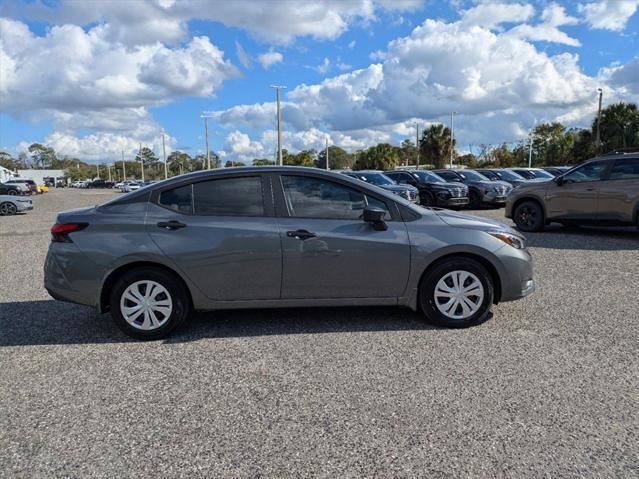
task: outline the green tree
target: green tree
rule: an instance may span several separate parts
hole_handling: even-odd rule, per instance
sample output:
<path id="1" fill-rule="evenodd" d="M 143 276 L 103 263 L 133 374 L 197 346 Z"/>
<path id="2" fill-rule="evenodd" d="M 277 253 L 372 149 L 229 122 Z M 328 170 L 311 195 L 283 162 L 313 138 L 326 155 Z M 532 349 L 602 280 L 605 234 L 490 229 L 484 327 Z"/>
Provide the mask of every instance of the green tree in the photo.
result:
<path id="1" fill-rule="evenodd" d="M 504 168 L 511 167 L 515 166 L 515 156 L 506 143 L 505 143 L 491 150 L 492 162 L 495 168 Z"/>
<path id="2" fill-rule="evenodd" d="M 357 159 L 353 165 L 353 170 L 363 170 L 368 169 L 383 170 L 387 170 L 395 168 L 399 164 L 400 160 L 399 155 L 396 148 L 387 143 L 381 143 L 372 147 L 371 147 L 357 155 Z"/>
<path id="3" fill-rule="evenodd" d="M 283 165 L 314 167 L 315 165 L 315 158 L 316 154 L 314 150 L 305 150 L 301 151 L 296 154 L 289 154 L 287 150 L 283 150 Z M 284 154 L 286 151 L 286 155 Z"/>
<path id="4" fill-rule="evenodd" d="M 159 159 L 151 149 L 147 147 L 142 147 L 134 159 L 138 162 L 142 162 L 145 168 L 150 167 L 158 163 Z"/>
<path id="5" fill-rule="evenodd" d="M 38 143 L 34 143 L 29 146 L 28 150 L 31 155 L 32 162 L 36 168 L 50 168 L 57 159 L 56 154 L 53 148 L 47 147 L 43 145 Z"/>
<path id="6" fill-rule="evenodd" d="M 586 129 L 571 129 L 566 134 L 571 137 L 570 141 L 571 145 L 571 149 L 570 156 L 565 164 L 576 164 L 596 156 L 596 148 L 591 131 Z"/>
<path id="7" fill-rule="evenodd" d="M 18 163 L 9 153 L 2 151 L 0 151 L 0 166 L 12 170 L 18 169 Z"/>
<path id="8" fill-rule="evenodd" d="M 602 110 L 600 130 L 601 142 L 601 152 L 606 152 L 626 148 L 639 146 L 639 112 L 635 103 L 617 103 L 608 106 Z M 592 130 L 593 138 L 596 138 L 597 118 L 595 117 L 592 126 Z"/>
<path id="9" fill-rule="evenodd" d="M 432 164 L 437 168 L 443 168 L 449 160 L 451 155 L 451 147 L 455 147 L 451 143 L 451 133 L 450 129 L 442 124 L 434 124 L 424 131 L 420 143 L 420 163 L 426 164 L 428 163 Z"/>
<path id="10" fill-rule="evenodd" d="M 243 162 L 235 161 L 228 160 L 225 164 L 225 167 L 241 167 L 246 166 Z"/>
<path id="11" fill-rule="evenodd" d="M 401 144 L 399 153 L 400 159 L 400 164 L 405 166 L 408 165 L 415 165 L 417 161 L 417 148 L 413 142 L 409 139 L 405 139 Z"/>
<path id="12" fill-rule="evenodd" d="M 535 127 L 532 132 L 533 148 L 533 165 L 539 166 L 561 165 L 567 163 L 571 157 L 572 145 L 570 136 L 566 134 L 566 128 L 559 122 L 543 123 Z"/>
<path id="13" fill-rule="evenodd" d="M 170 172 L 173 175 L 183 174 L 184 173 L 189 172 L 192 165 L 192 159 L 187 153 L 180 151 L 174 151 L 167 157 L 167 165 Z"/>
<path id="14" fill-rule="evenodd" d="M 275 161 L 266 159 L 265 158 L 259 159 L 258 160 L 257 158 L 252 160 L 252 165 L 255 166 L 266 166 L 275 165 Z"/>
<path id="15" fill-rule="evenodd" d="M 353 163 L 353 156 L 343 149 L 337 146 L 329 146 L 328 150 L 329 160 L 329 166 L 331 170 L 338 170 L 351 168 Z M 317 156 L 316 166 L 322 169 L 326 169 L 326 149 L 322 149 Z"/>

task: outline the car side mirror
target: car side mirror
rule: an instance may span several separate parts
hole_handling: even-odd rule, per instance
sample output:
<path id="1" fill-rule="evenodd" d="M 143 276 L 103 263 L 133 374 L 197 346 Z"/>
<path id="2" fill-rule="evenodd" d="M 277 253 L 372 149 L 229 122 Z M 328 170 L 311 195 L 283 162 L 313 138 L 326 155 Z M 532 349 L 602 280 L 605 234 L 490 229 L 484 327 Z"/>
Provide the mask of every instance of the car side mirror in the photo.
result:
<path id="1" fill-rule="evenodd" d="M 363 221 L 372 224 L 373 228 L 377 231 L 386 231 L 388 228 L 388 226 L 384 220 L 384 218 L 386 211 L 380 208 L 376 207 L 367 206 L 364 210 L 363 215 Z"/>
<path id="2" fill-rule="evenodd" d="M 565 182 L 565 180 L 563 176 L 556 176 L 558 177 L 554 178 L 554 182 L 559 186 L 562 186 Z"/>

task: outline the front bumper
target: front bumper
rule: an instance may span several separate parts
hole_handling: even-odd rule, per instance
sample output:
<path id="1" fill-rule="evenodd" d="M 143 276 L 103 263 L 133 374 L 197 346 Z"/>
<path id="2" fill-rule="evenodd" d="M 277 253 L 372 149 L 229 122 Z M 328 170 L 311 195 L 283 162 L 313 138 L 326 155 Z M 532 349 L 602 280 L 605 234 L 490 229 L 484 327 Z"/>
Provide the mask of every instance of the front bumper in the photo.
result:
<path id="1" fill-rule="evenodd" d="M 469 204 L 469 197 L 454 197 L 447 199 L 438 199 L 437 204 L 439 206 L 445 207 L 460 206 L 464 206 Z"/>
<path id="2" fill-rule="evenodd" d="M 482 202 L 488 204 L 498 204 L 502 205 L 506 203 L 507 198 L 507 194 L 499 194 L 496 192 L 492 191 L 484 194 L 482 198 Z"/>
<path id="3" fill-rule="evenodd" d="M 530 295 L 535 291 L 535 283 L 533 277 L 533 263 L 532 258 L 527 249 L 519 250 L 506 245 L 495 252 L 500 262 L 499 273 L 501 281 L 501 301 L 504 302 L 520 299 Z"/>
<path id="4" fill-rule="evenodd" d="M 17 209 L 18 212 L 28 211 L 33 210 L 33 204 L 31 201 L 27 202 L 19 201 L 20 200 L 16 201 Z"/>

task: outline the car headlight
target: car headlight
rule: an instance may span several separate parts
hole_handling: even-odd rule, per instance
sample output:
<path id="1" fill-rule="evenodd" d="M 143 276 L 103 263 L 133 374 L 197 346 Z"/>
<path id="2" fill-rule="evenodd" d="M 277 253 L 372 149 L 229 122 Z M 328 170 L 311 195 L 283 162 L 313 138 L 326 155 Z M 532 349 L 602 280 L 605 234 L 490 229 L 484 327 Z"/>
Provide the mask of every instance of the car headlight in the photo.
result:
<path id="1" fill-rule="evenodd" d="M 513 247 L 517 249 L 526 249 L 526 243 L 525 239 L 519 236 L 514 234 L 501 231 L 488 231 L 488 234 Z"/>

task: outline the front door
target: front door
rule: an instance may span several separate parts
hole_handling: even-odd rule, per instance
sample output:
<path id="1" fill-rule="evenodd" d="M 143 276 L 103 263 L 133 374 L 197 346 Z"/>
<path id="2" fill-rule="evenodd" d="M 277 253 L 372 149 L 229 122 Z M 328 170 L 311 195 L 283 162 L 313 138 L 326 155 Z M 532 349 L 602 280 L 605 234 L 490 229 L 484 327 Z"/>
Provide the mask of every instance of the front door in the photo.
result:
<path id="1" fill-rule="evenodd" d="M 639 204 L 639 159 L 628 159 L 620 158 L 615 161 L 613 166 L 607 179 L 602 181 L 600 190 L 599 203 L 598 219 L 605 221 L 631 223 L 635 221 L 634 217 L 636 205 Z"/>
<path id="2" fill-rule="evenodd" d="M 563 184 L 552 181 L 546 193 L 548 218 L 560 219 L 589 220 L 596 219 L 598 208 L 599 191 L 607 168 L 607 161 L 594 161 L 575 169 L 563 176 Z"/>
<path id="3" fill-rule="evenodd" d="M 272 203 L 264 202 L 271 194 L 264 194 L 271 187 L 258 175 L 223 178 L 196 182 L 160 192 L 157 202 L 151 201 L 146 220 L 146 228 L 153 240 L 168 258 L 211 300 L 245 300 L 278 299 L 280 295 L 282 258 L 279 232 L 276 220 L 272 215 L 267 215 L 267 206 L 272 210 Z"/>
<path id="4" fill-rule="evenodd" d="M 283 252 L 282 299 L 371 298 L 393 298 L 403 295 L 407 284 L 410 262 L 410 249 L 406 227 L 396 213 L 390 213 L 394 206 L 382 197 L 375 197 L 347 184 L 317 177 L 291 174 L 281 176 L 279 181 L 274 182 L 286 210 L 278 215 Z M 365 205 L 377 206 L 387 210 L 387 231 L 378 231 L 361 219 Z"/>

